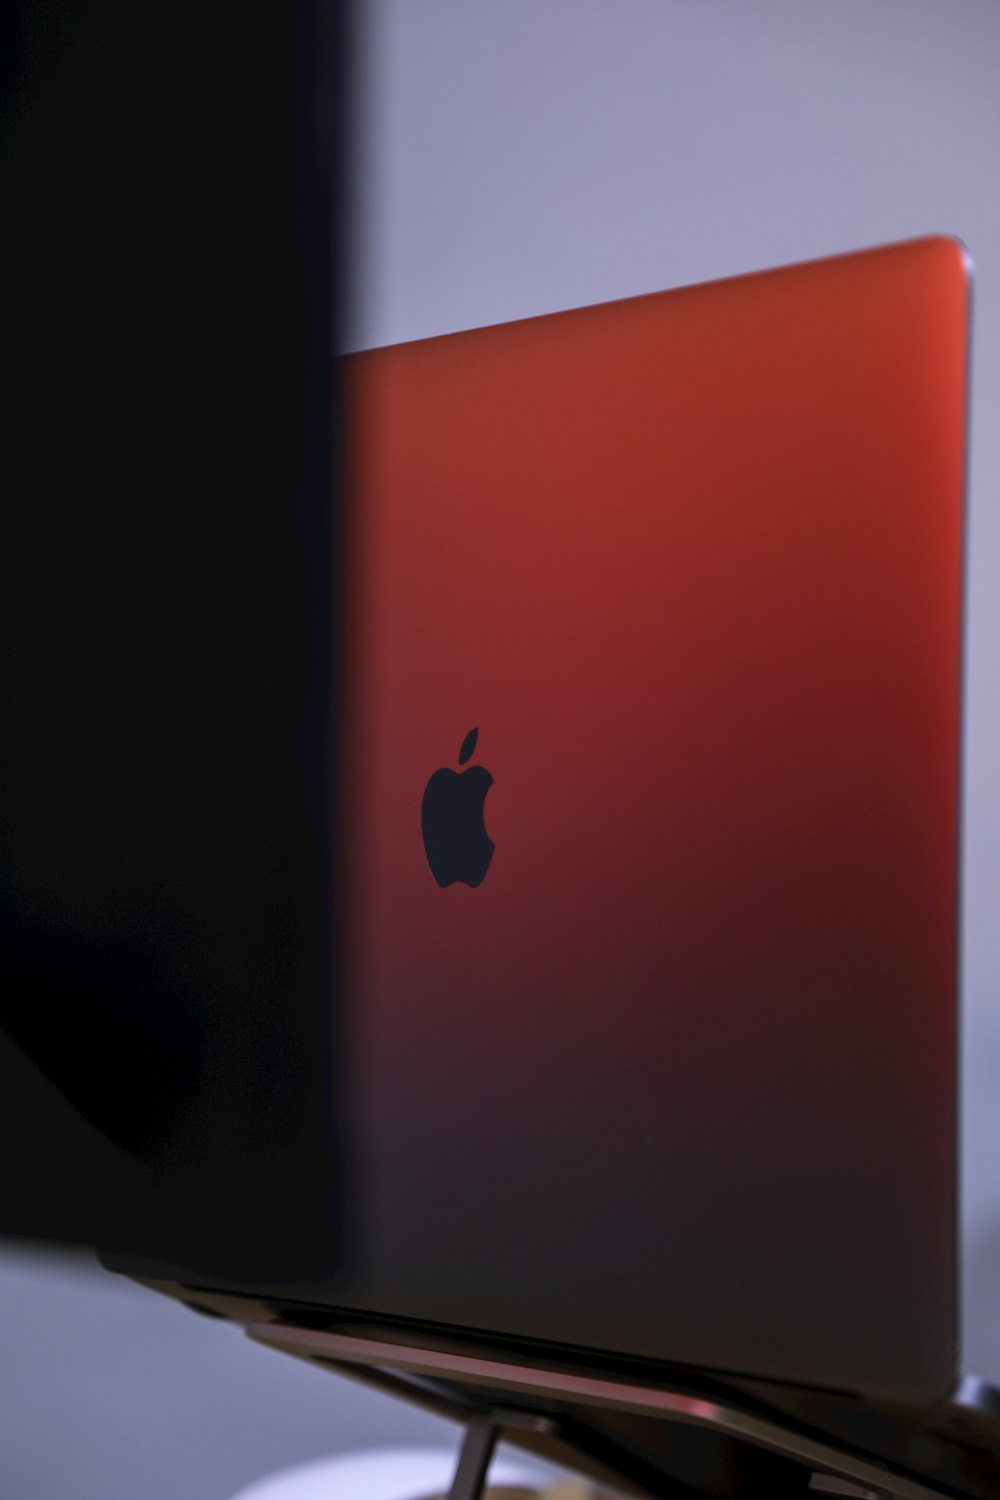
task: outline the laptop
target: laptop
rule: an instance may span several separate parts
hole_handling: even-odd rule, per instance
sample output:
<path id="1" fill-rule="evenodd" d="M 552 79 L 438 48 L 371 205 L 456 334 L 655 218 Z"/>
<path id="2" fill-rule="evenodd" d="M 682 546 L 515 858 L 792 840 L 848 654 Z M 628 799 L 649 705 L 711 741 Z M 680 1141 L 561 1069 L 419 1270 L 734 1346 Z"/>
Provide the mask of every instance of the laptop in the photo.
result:
<path id="1" fill-rule="evenodd" d="M 583 1463 L 642 1493 L 843 1493 L 992 1495 L 1000 1491 L 1000 1416 L 990 1389 L 964 1378 L 958 1341 L 956 1063 L 962 563 L 970 270 L 964 247 L 941 237 L 350 356 L 341 374 L 347 443 L 338 697 L 336 932 L 342 1178 L 315 1188 L 339 1207 L 341 1259 L 319 1278 L 289 1229 L 287 1273 L 266 1286 L 109 1255 L 108 1262 L 247 1325 L 262 1340 Z"/>

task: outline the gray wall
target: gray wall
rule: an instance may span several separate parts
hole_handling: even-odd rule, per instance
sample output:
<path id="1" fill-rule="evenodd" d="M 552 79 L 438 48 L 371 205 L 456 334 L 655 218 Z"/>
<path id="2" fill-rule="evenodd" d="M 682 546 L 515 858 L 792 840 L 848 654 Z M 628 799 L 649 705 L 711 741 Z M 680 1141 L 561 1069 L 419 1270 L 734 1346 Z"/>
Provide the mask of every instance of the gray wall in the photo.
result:
<path id="1" fill-rule="evenodd" d="M 996 158 L 1000 132 L 1000 6 L 989 0 L 505 0 L 361 0 L 363 82 L 352 347 L 365 347 L 628 295 L 935 231 L 962 235 L 977 264 L 971 487 L 965 857 L 964 1191 L 967 1364 L 1000 1383 L 1000 1201 L 995 1160 L 1000 1131 L 1000 942 L 994 934 L 1000 907 L 1000 677 L 994 662 L 1000 631 L 1000 424 L 992 417 L 1000 375 L 1000 210 Z M 7 1500 L 108 1500 L 224 1497 L 255 1475 L 299 1459 L 375 1442 L 455 1441 L 451 1427 L 245 1343 L 234 1331 L 196 1317 L 75 1259 L 0 1254 L 0 1491 Z"/>

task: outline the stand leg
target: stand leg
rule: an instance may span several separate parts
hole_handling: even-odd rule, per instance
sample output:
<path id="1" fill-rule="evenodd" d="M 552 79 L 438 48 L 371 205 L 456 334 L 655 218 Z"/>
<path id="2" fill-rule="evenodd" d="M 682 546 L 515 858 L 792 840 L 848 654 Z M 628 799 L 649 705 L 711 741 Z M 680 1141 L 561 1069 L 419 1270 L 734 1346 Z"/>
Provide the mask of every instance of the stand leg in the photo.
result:
<path id="1" fill-rule="evenodd" d="M 487 1417 L 474 1417 L 468 1424 L 460 1453 L 454 1478 L 448 1500 L 481 1500 L 488 1469 L 499 1434 L 499 1427 Z"/>

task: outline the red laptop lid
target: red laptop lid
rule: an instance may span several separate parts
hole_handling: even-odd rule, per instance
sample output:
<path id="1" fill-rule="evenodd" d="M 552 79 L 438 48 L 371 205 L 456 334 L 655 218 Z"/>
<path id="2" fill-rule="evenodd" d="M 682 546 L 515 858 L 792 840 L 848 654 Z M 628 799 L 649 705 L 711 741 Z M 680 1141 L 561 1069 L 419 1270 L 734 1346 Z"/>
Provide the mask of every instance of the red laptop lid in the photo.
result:
<path id="1" fill-rule="evenodd" d="M 351 1264 L 325 1296 L 348 1308 L 627 1356 L 919 1400 L 945 1391 L 955 1367 L 955 1044 L 959 674 L 968 276 L 962 247 L 943 238 L 361 354 L 348 369 L 350 583 L 345 641 L 347 760 L 340 883 L 350 1024 Z"/>

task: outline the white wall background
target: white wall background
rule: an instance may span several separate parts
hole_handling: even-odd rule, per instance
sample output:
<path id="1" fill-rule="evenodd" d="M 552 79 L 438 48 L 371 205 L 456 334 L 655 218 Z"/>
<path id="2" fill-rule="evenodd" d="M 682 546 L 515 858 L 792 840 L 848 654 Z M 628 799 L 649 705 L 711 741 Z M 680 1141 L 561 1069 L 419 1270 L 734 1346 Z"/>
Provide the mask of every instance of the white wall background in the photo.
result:
<path id="1" fill-rule="evenodd" d="M 1000 424 L 994 419 L 1000 372 L 1000 4 L 988 0 L 360 0 L 362 86 L 351 347 L 388 343 L 687 283 L 940 230 L 964 237 L 977 265 L 970 493 L 969 640 L 966 724 L 964 1130 L 966 1365 L 1000 1384 L 1000 596 Z M 8 1500 L 222 1500 L 250 1478 L 287 1462 L 375 1442 L 456 1441 L 452 1427 L 248 1344 L 235 1333 L 107 1276 L 83 1261 L 0 1253 L 0 1493 Z"/>

